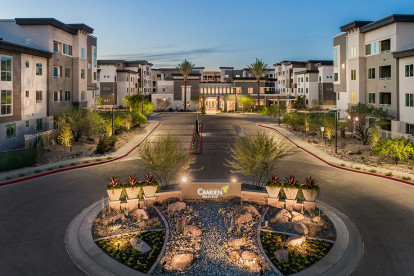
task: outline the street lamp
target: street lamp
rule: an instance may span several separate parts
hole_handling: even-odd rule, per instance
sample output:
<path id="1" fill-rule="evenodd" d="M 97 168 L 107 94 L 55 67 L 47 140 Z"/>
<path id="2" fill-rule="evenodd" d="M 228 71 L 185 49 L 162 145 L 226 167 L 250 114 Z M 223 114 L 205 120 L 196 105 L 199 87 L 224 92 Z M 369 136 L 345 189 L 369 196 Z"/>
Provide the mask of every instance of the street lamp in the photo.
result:
<path id="1" fill-rule="evenodd" d="M 335 152 L 337 155 L 337 148 L 338 148 L 337 144 L 338 138 L 337 139 L 338 135 L 337 131 L 338 129 L 337 130 L 338 118 L 338 113 L 339 109 L 335 108 L 331 108 L 329 109 L 335 111 Z"/>

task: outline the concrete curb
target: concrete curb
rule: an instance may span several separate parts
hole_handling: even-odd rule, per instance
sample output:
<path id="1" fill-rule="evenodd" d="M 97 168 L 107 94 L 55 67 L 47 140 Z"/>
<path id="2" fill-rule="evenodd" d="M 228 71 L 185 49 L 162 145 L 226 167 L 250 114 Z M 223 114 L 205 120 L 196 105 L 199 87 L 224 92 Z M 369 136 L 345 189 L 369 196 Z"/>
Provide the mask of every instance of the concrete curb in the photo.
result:
<path id="1" fill-rule="evenodd" d="M 41 173 L 27 177 L 17 179 L 0 183 L 0 186 L 3 186 L 20 182 L 37 178 L 62 172 L 78 169 L 105 164 L 111 162 L 122 159 L 129 155 L 129 154 L 143 143 L 155 130 L 161 123 L 162 122 L 158 122 L 158 124 L 136 145 L 129 150 L 124 154 L 118 157 L 116 157 L 111 159 L 98 162 L 89 164 L 84 164 L 76 166 L 65 168 L 59 169 L 52 171 Z"/>
<path id="2" fill-rule="evenodd" d="M 161 260 L 164 255 L 168 242 L 169 238 L 169 234 L 170 232 L 168 223 L 166 219 L 161 212 L 155 205 L 154 208 L 159 215 L 163 221 L 165 226 L 166 236 L 164 241 L 163 246 L 159 255 L 157 259 L 153 265 L 150 269 L 147 274 L 152 274 L 153 271 L 157 266 Z"/>
<path id="3" fill-rule="evenodd" d="M 404 180 L 388 176 L 373 173 L 364 171 L 345 168 L 327 161 L 321 157 L 302 147 L 282 133 L 278 130 L 272 127 L 263 125 L 259 123 L 257 125 L 261 127 L 270 129 L 274 130 L 279 134 L 296 146 L 302 150 L 313 156 L 326 164 L 335 168 L 352 172 L 370 175 L 387 179 L 392 180 L 406 184 L 408 184 L 414 186 L 414 183 Z"/>
<path id="4" fill-rule="evenodd" d="M 319 275 L 333 276 L 342 275 L 349 275 L 356 267 L 363 254 L 363 244 L 361 236 L 358 230 L 348 217 L 346 216 L 338 210 L 322 202 L 318 201 L 317 206 L 332 222 L 334 224 L 336 231 L 336 239 L 334 245 L 327 255 L 318 262 L 306 269 L 294 274 L 296 276 Z M 262 246 L 260 238 L 260 224 L 258 227 L 258 239 L 259 247 L 262 251 Z M 262 255 L 263 253 L 272 268 L 274 266 L 265 254 L 263 249 Z M 268 209 L 265 212 L 262 216 L 264 217 Z"/>

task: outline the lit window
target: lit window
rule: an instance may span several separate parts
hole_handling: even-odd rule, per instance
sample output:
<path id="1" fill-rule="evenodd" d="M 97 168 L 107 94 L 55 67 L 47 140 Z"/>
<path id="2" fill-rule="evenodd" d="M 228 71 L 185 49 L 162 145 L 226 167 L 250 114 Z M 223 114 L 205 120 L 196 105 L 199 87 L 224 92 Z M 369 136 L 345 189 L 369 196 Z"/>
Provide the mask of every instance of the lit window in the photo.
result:
<path id="1" fill-rule="evenodd" d="M 357 100 L 356 92 L 352 92 L 351 95 L 351 103 L 355 103 L 354 104 L 358 101 Z"/>
<path id="2" fill-rule="evenodd" d="M 1 98 L 0 107 L 1 105 L 0 111 L 0 115 L 11 115 L 12 113 L 12 91 L 10 90 L 1 90 Z"/>
<path id="3" fill-rule="evenodd" d="M 351 80 L 356 80 L 356 70 L 351 70 Z"/>
<path id="4" fill-rule="evenodd" d="M 12 79 L 11 74 L 12 76 L 11 70 L 12 72 L 11 65 L 11 58 L 5 57 L 1 57 L 1 81 L 11 81 Z"/>

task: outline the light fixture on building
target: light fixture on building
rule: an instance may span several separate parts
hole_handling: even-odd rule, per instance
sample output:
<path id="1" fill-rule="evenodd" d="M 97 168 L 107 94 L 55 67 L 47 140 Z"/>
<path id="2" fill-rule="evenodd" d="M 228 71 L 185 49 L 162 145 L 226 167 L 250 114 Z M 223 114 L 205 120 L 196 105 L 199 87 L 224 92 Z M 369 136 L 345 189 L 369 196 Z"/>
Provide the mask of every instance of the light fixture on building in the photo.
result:
<path id="1" fill-rule="evenodd" d="M 236 182 L 236 178 L 233 178 L 232 181 L 233 182 L 235 183 Z"/>

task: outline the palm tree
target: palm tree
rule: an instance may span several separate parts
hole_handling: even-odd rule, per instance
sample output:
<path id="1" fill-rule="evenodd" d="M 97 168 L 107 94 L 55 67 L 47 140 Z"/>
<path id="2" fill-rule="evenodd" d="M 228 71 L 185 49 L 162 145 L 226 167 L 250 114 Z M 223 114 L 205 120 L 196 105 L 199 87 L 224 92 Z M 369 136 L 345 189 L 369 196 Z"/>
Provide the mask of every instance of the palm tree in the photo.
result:
<path id="1" fill-rule="evenodd" d="M 178 68 L 184 77 L 184 111 L 186 111 L 187 105 L 186 90 L 187 82 L 187 78 L 190 73 L 191 73 L 192 69 L 194 66 L 195 65 L 185 59 L 181 64 L 178 64 Z"/>
<path id="2" fill-rule="evenodd" d="M 247 67 L 252 71 L 256 78 L 258 91 L 257 92 L 257 97 L 258 109 L 260 112 L 260 79 L 264 72 L 268 70 L 267 64 L 263 64 L 265 63 L 257 58 L 256 59 L 255 63 L 254 63 Z"/>

